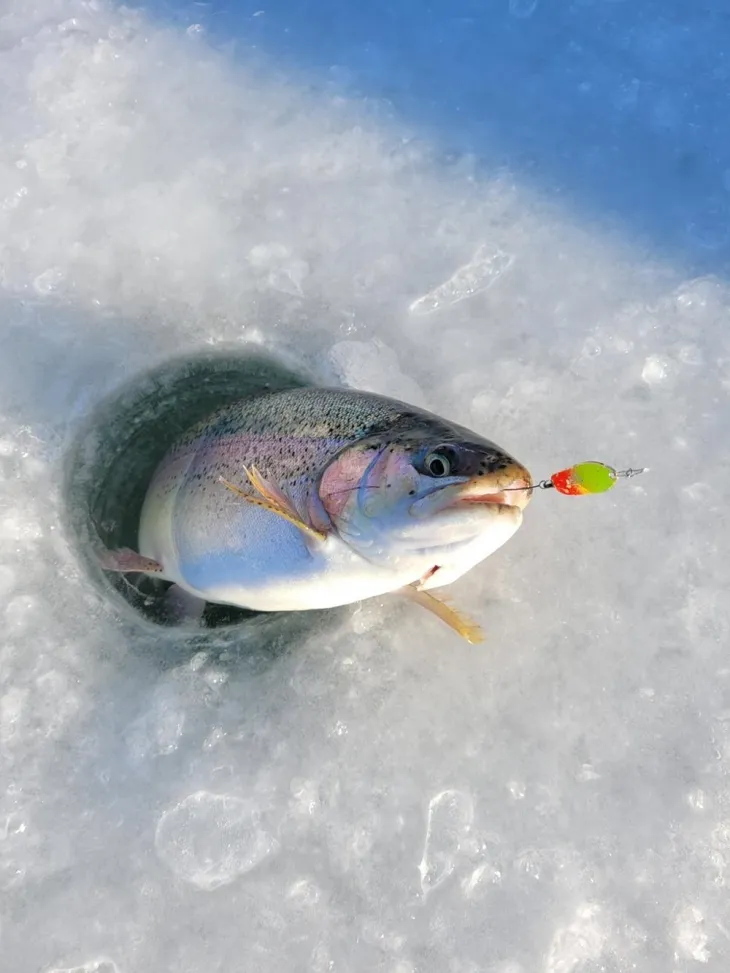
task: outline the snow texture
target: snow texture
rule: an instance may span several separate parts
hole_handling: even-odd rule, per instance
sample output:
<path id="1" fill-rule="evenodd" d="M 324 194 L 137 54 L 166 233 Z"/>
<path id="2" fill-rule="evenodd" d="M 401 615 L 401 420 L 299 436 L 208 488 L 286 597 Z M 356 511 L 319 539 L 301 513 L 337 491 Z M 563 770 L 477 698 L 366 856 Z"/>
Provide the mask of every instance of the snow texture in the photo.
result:
<path id="1" fill-rule="evenodd" d="M 730 674 L 728 397 L 730 393 L 730 288 L 719 268 L 727 255 L 727 180 L 701 206 L 689 188 L 666 220 L 680 219 L 685 248 L 670 257 L 657 222 L 600 219 L 588 208 L 514 165 L 486 166 L 444 146 L 379 97 L 354 97 L 345 65 L 323 82 L 244 43 L 223 54 L 187 7 L 166 22 L 98 0 L 5 0 L 0 7 L 0 935 L 0 968 L 17 973 L 584 973 L 726 971 L 730 966 Z M 93 570 L 76 526 L 97 484 L 68 465 L 119 453 L 120 431 L 101 407 L 112 392 L 128 404 L 161 384 L 143 373 L 177 356 L 229 348 L 280 355 L 320 382 L 340 382 L 409 399 L 482 431 L 526 462 L 538 479 L 583 458 L 652 470 L 596 499 L 537 494 L 515 539 L 452 589 L 453 598 L 487 629 L 487 644 L 472 648 L 427 614 L 392 597 L 310 617 L 249 619 L 201 634 L 155 623 Z M 727 75 L 693 73 L 697 20 L 677 2 L 677 16 L 626 32 L 632 75 L 598 56 L 594 71 L 613 88 L 616 132 L 640 141 L 647 125 L 696 151 L 700 109 Z M 510 63 L 539 106 L 541 69 L 579 102 L 590 53 L 579 34 L 592 10 L 614 40 L 633 5 L 616 0 L 499 0 L 464 3 L 464 44 L 489 6 L 497 30 L 543 37 L 543 60 Z M 385 40 L 348 61 L 357 78 L 404 76 Z M 550 61 L 552 17 L 575 26 L 573 60 Z M 576 179 L 594 166 L 616 167 L 585 144 L 574 149 Z M 122 432 L 143 451 L 144 424 L 125 412 Z M 730 33 L 710 3 L 705 38 Z M 718 134 L 711 130 L 706 165 L 720 165 Z M 271 14 L 252 8 L 239 29 L 244 33 Z M 488 113 L 485 88 L 464 98 Z"/>

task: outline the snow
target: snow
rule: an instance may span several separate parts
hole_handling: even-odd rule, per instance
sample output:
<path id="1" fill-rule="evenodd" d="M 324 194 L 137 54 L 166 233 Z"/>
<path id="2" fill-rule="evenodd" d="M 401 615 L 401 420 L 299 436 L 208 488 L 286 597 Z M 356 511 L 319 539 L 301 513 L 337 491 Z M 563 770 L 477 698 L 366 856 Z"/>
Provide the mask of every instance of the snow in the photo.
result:
<path id="1" fill-rule="evenodd" d="M 444 148 L 459 127 L 432 132 L 409 107 L 389 25 L 404 26 L 397 5 L 378 4 L 387 15 L 380 43 L 350 47 L 323 85 L 316 61 L 341 34 L 338 21 L 309 66 L 239 43 L 232 58 L 217 51 L 204 9 L 165 10 L 162 21 L 98 0 L 6 0 L 0 11 L 0 576 L 0 955 L 10 971 L 245 973 L 573 973 L 726 970 L 730 957 L 726 902 L 730 871 L 730 698 L 727 501 L 730 289 L 725 279 L 727 191 L 719 123 L 703 123 L 702 110 L 722 102 L 721 58 L 702 73 L 697 13 L 678 2 L 657 22 L 619 2 L 577 0 L 558 13 L 547 0 L 494 3 L 495 35 L 504 40 L 512 98 L 521 72 L 528 113 L 560 100 L 563 162 L 570 104 L 607 94 L 613 155 L 589 138 L 572 144 L 576 194 L 556 185 L 556 156 L 545 153 L 546 171 L 501 144 L 499 165 Z M 538 479 L 583 458 L 652 469 L 599 498 L 536 496 L 516 537 L 452 589 L 455 602 L 485 626 L 487 643 L 470 647 L 418 608 L 391 597 L 331 613 L 241 619 L 200 634 L 160 624 L 148 602 L 94 570 L 89 554 L 91 513 L 108 536 L 130 531 L 142 476 L 163 439 L 197 407 L 263 378 L 262 354 L 283 361 L 272 381 L 338 381 L 409 399 L 482 431 L 527 463 Z M 572 60 L 550 60 L 542 86 L 514 31 L 550 41 L 550 16 L 574 24 Z M 483 6 L 464 2 L 472 23 L 449 18 L 443 44 L 449 57 L 464 44 L 448 96 L 433 106 L 434 127 L 463 80 Z M 686 160 L 679 176 L 660 164 L 645 206 L 635 205 L 652 178 L 629 163 L 664 144 Z M 276 6 L 240 18 L 241 37 L 272 30 Z M 432 43 L 413 58 L 435 57 L 435 72 L 413 90 L 425 103 L 446 56 Z M 708 6 L 704 38 L 729 38 L 719 7 Z M 390 109 L 373 93 L 352 91 L 391 77 L 396 89 Z M 483 95 L 464 87 L 464 118 L 486 113 Z M 629 75 L 605 53 L 612 42 L 630 58 Z M 604 46 L 591 47 L 590 10 L 603 28 Z M 587 205 L 587 173 L 594 169 L 595 206 Z M 186 371 L 178 356 L 205 355 Z M 423 13 L 434 29 L 440 4 Z"/>

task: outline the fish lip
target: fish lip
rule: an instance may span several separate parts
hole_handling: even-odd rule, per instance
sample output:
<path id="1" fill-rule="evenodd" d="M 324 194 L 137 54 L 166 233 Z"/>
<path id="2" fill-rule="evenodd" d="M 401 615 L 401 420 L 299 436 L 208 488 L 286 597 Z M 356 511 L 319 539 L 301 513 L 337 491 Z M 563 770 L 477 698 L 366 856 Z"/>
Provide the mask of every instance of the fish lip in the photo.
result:
<path id="1" fill-rule="evenodd" d="M 504 512 L 517 513 L 521 515 L 524 508 L 524 504 L 513 502 L 506 502 L 498 495 L 494 495 L 495 499 L 473 499 L 475 498 L 458 500 L 447 509 L 452 510 L 459 509 L 463 510 L 469 507 L 476 507 L 480 506 L 495 509 L 499 512 Z"/>
<path id="2" fill-rule="evenodd" d="M 502 484 L 500 488 L 489 490 L 484 488 L 484 484 L 478 480 L 472 480 L 466 484 L 455 500 L 455 505 L 459 506 L 472 505 L 496 505 L 502 507 L 515 507 L 521 510 L 525 509 L 532 497 L 533 485 L 530 475 L 526 472 L 522 475 L 518 475 L 506 484 Z"/>
<path id="3" fill-rule="evenodd" d="M 458 506 L 488 505 L 504 506 L 514 506 L 516 505 L 512 499 L 507 497 L 503 492 L 496 492 L 487 494 L 458 497 L 453 505 Z"/>

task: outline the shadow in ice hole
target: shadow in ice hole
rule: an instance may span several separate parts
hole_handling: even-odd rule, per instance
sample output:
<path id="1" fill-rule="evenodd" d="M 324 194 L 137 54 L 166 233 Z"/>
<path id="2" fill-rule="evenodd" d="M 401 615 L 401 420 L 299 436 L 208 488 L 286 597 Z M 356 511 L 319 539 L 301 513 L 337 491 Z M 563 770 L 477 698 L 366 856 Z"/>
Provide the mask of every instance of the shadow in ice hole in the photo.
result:
<path id="1" fill-rule="evenodd" d="M 286 388 L 313 386 L 315 382 L 308 376 L 262 352 L 236 349 L 174 359 L 137 377 L 108 396 L 91 415 L 66 454 L 64 468 L 66 515 L 74 543 L 92 578 L 110 596 L 120 598 L 150 622 L 169 627 L 173 624 L 166 614 L 164 594 L 170 584 L 140 575 L 124 576 L 101 571 L 93 553 L 100 548 L 137 547 L 137 529 L 145 493 L 154 470 L 169 447 L 185 430 L 214 410 L 236 400 Z M 269 638 L 293 634 L 292 625 L 301 630 L 303 618 L 295 622 L 290 613 L 262 613 L 208 603 L 203 618 L 203 629 L 228 629 L 238 643 L 243 627 L 262 636 L 265 629 Z M 307 612 L 307 625 L 321 623 L 322 612 Z M 199 628 L 194 640 L 205 639 Z"/>

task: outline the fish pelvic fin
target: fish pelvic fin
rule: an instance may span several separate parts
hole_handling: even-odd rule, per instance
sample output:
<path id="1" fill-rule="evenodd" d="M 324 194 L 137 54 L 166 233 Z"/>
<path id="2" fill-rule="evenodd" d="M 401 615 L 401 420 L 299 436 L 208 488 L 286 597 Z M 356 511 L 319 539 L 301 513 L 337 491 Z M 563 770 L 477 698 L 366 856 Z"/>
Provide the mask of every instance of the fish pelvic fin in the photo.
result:
<path id="1" fill-rule="evenodd" d="M 114 550 L 102 550 L 97 555 L 100 566 L 106 571 L 120 573 L 133 573 L 160 574 L 163 570 L 163 566 L 154 559 L 141 555 L 128 548 L 122 548 Z"/>
<path id="2" fill-rule="evenodd" d="M 451 606 L 441 597 L 437 597 L 429 591 L 424 591 L 413 585 L 409 585 L 399 591 L 408 599 L 424 608 L 439 618 L 454 631 L 471 644 L 478 644 L 485 641 L 485 636 L 479 625 L 466 614 Z"/>
<path id="3" fill-rule="evenodd" d="M 304 521 L 294 507 L 291 501 L 280 488 L 268 480 L 254 467 L 248 468 L 244 466 L 243 470 L 256 493 L 252 495 L 247 493 L 221 476 L 219 480 L 223 485 L 246 501 L 267 510 L 288 521 L 309 536 L 317 540 L 324 540 L 327 534 Z"/>

